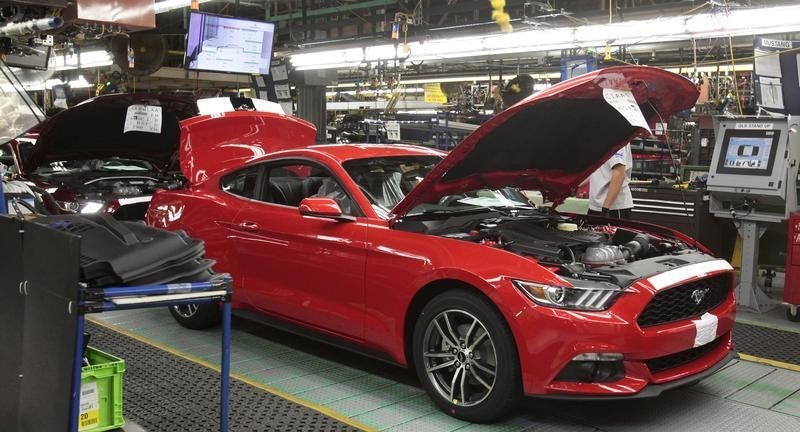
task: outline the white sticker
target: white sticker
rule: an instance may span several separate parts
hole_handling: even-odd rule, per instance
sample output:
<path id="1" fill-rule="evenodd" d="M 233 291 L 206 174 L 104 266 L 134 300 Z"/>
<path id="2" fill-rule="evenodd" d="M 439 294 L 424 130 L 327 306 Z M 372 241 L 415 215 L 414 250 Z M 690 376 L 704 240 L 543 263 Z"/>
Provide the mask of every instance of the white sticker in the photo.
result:
<path id="1" fill-rule="evenodd" d="M 276 95 L 279 100 L 291 100 L 290 86 L 287 84 L 276 84 L 275 87 Z"/>
<path id="2" fill-rule="evenodd" d="M 277 65 L 270 68 L 274 81 L 282 81 L 288 79 L 288 75 L 286 65 L 280 64 L 282 65 Z"/>
<path id="3" fill-rule="evenodd" d="M 90 381 L 92 382 L 82 383 L 80 393 L 79 406 L 80 404 L 79 419 L 79 430 L 92 429 L 99 425 L 100 419 L 100 409 L 98 389 L 96 381 Z"/>
<path id="4" fill-rule="evenodd" d="M 130 105 L 127 110 L 123 133 L 134 131 L 153 133 L 160 133 L 162 125 L 162 107 L 158 106 L 140 105 Z"/>
<path id="5" fill-rule="evenodd" d="M 620 90 L 609 88 L 603 88 L 603 98 L 624 117 L 631 125 L 643 128 L 650 131 L 649 126 L 642 113 L 631 91 L 627 90 Z"/>
<path id="6" fill-rule="evenodd" d="M 293 103 L 290 101 L 286 102 L 281 102 L 279 103 L 281 106 L 284 113 L 288 115 L 292 115 L 293 113 Z"/>
<path id="7" fill-rule="evenodd" d="M 400 141 L 400 124 L 396 121 L 389 121 L 385 123 L 387 135 L 387 139 L 390 141 Z"/>
<path id="8" fill-rule="evenodd" d="M 774 123 L 736 123 L 735 126 L 736 129 L 753 129 L 770 130 L 774 129 Z"/>
<path id="9" fill-rule="evenodd" d="M 174 284 L 166 284 L 167 292 L 171 294 L 180 293 L 186 293 L 191 292 L 192 284 L 190 283 L 176 283 Z"/>
<path id="10" fill-rule="evenodd" d="M 709 343 L 716 339 L 718 323 L 718 317 L 710 313 L 706 313 L 701 316 L 699 320 L 691 320 L 697 330 L 693 347 L 698 347 Z M 692 295 L 694 300 L 697 292 L 701 290 L 695 290 Z"/>

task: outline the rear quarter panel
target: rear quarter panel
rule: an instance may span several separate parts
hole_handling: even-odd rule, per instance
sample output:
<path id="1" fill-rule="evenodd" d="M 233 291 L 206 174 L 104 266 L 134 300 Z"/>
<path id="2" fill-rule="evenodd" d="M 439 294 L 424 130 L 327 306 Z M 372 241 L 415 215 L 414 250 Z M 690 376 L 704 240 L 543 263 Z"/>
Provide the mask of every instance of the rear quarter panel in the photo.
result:
<path id="1" fill-rule="evenodd" d="M 205 244 L 206 256 L 212 257 L 217 261 L 213 269 L 218 272 L 229 273 L 236 279 L 236 271 L 232 244 L 233 238 L 223 221 L 232 221 L 239 210 L 216 195 L 199 190 L 191 190 L 169 191 L 160 190 L 154 194 L 146 215 L 146 223 L 155 227 L 170 230 L 182 230 L 192 237 L 202 239 Z M 238 302 L 234 295 L 234 303 Z"/>

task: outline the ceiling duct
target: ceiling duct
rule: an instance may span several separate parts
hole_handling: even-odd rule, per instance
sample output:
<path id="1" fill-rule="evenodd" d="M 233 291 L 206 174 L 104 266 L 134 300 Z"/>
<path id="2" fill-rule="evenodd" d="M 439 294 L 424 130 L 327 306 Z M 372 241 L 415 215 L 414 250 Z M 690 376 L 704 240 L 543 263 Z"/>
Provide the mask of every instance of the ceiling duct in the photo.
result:
<path id="1" fill-rule="evenodd" d="M 67 23 L 81 25 L 89 24 L 100 25 L 108 24 L 114 27 L 117 32 L 133 32 L 155 28 L 155 12 L 153 0 L 73 0 L 71 5 L 63 11 L 63 16 Z"/>

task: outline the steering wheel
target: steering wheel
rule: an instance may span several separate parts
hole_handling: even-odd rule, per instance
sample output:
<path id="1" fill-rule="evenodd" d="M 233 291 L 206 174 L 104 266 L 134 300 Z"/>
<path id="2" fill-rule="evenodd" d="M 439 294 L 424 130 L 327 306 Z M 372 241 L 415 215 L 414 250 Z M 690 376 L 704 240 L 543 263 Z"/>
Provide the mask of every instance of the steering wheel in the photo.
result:
<path id="1" fill-rule="evenodd" d="M 273 203 L 278 204 L 284 205 L 288 205 L 288 199 L 283 191 L 271 182 L 268 182 L 269 187 L 268 189 L 269 197 Z"/>

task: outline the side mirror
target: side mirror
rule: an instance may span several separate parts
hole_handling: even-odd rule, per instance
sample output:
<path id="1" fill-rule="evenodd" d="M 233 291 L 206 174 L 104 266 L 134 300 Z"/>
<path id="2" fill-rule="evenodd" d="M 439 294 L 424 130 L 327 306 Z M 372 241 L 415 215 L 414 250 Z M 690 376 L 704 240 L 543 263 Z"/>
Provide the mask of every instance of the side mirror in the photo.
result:
<path id="1" fill-rule="evenodd" d="M 333 219 L 339 221 L 355 221 L 354 217 L 347 215 L 343 215 L 340 207 L 334 199 L 322 197 L 310 197 L 302 200 L 299 205 L 299 211 L 301 215 Z"/>

